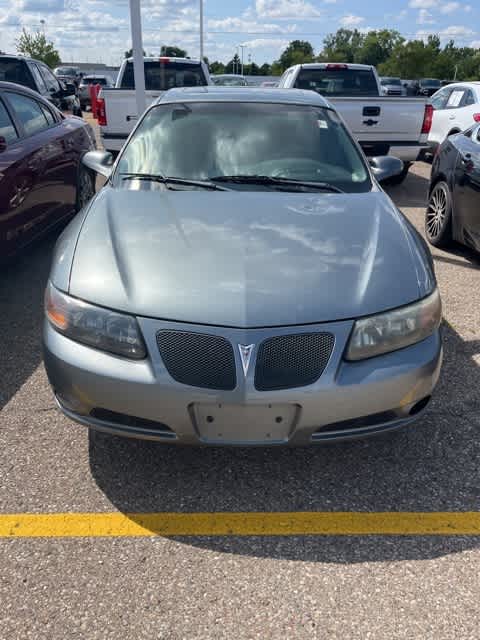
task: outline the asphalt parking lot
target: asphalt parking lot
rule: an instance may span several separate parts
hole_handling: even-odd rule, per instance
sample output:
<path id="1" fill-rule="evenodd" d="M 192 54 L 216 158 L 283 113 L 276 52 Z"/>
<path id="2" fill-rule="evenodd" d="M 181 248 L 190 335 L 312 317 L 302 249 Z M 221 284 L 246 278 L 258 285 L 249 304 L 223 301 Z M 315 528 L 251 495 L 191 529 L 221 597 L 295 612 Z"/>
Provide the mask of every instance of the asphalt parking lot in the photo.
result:
<path id="1" fill-rule="evenodd" d="M 0 277 L 0 410 L 0 514 L 86 512 L 100 514 L 230 512 L 480 512 L 480 391 L 480 258 L 459 246 L 448 252 L 433 251 L 444 307 L 444 369 L 431 409 L 420 423 L 400 433 L 371 440 L 312 449 L 196 449 L 174 448 L 98 435 L 89 438 L 85 428 L 71 423 L 56 410 L 42 364 L 41 342 L 42 298 L 54 242 L 52 236 L 3 271 Z M 162 638 L 166 640 L 212 638 L 479 638 L 480 615 L 480 536 L 344 536 L 279 535 L 273 536 L 156 536 L 128 537 L 78 537 L 0 538 L 0 639 L 48 639 Z M 391 196 L 412 222 L 421 230 L 430 166 L 417 162 L 403 186 L 389 189 Z"/>

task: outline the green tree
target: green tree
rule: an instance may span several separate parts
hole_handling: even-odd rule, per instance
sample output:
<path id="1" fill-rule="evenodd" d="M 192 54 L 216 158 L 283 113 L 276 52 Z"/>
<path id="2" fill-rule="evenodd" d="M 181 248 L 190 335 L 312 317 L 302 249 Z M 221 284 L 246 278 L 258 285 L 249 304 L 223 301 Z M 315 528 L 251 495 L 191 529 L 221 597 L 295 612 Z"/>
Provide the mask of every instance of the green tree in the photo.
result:
<path id="1" fill-rule="evenodd" d="M 341 28 L 336 33 L 327 35 L 324 41 L 324 46 L 323 50 L 318 58 L 319 61 L 343 62 L 350 63 L 354 62 L 364 44 L 365 36 L 356 29 L 352 30 Z"/>
<path id="2" fill-rule="evenodd" d="M 236 53 L 233 58 L 233 59 L 229 61 L 225 67 L 225 73 L 231 74 L 234 73 L 239 74 L 241 71 L 241 61 L 239 55 Z"/>
<path id="3" fill-rule="evenodd" d="M 39 60 L 43 62 L 52 68 L 58 66 L 61 62 L 60 54 L 55 47 L 52 41 L 47 40 L 45 34 L 38 31 L 34 33 L 30 33 L 24 28 L 21 35 L 16 41 L 16 50 L 23 55 Z"/>
<path id="4" fill-rule="evenodd" d="M 268 75 L 277 76 L 281 76 L 285 70 L 281 62 L 279 61 L 274 61 L 270 67 L 270 74 Z"/>
<path id="5" fill-rule="evenodd" d="M 128 59 L 133 57 L 133 50 L 132 48 L 124 52 L 124 58 Z M 146 53 L 144 49 L 143 51 L 143 55 L 145 58 L 146 54 Z"/>
<path id="6" fill-rule="evenodd" d="M 224 63 L 218 61 L 214 61 L 209 64 L 209 70 L 211 74 L 221 74 L 225 73 L 225 67 Z"/>
<path id="7" fill-rule="evenodd" d="M 160 56 L 187 58 L 187 51 L 180 48 L 176 46 L 162 45 L 160 52 Z"/>
<path id="8" fill-rule="evenodd" d="M 248 75 L 257 76 L 255 75 L 260 75 L 260 69 L 258 65 L 254 62 L 248 63 L 250 64 L 245 65 L 245 74 Z"/>
<path id="9" fill-rule="evenodd" d="M 387 61 L 391 56 L 394 49 L 405 41 L 399 32 L 395 30 L 383 29 L 378 31 L 370 31 L 364 37 L 359 49 L 354 54 L 354 61 L 361 64 L 367 64 L 377 66 Z"/>
<path id="10" fill-rule="evenodd" d="M 312 45 L 306 41 L 296 40 L 291 42 L 282 54 L 281 54 L 279 62 L 283 71 L 293 65 L 298 64 L 313 62 L 314 56 L 314 51 Z"/>
<path id="11" fill-rule="evenodd" d="M 271 68 L 270 64 L 266 63 L 265 63 L 260 67 L 259 71 L 259 75 L 266 76 L 270 75 L 271 73 Z"/>

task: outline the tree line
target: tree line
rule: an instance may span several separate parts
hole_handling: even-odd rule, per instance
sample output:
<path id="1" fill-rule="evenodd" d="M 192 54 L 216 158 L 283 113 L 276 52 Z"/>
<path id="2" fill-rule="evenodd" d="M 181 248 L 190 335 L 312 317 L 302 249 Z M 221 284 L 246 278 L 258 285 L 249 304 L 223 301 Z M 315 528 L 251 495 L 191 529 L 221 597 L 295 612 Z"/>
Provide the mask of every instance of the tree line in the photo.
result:
<path id="1" fill-rule="evenodd" d="M 370 64 L 376 66 L 381 75 L 413 79 L 424 77 L 431 77 L 448 80 L 480 80 L 480 48 L 466 47 L 458 47 L 452 39 L 443 46 L 438 35 L 431 35 L 425 40 L 407 40 L 396 30 L 386 29 L 364 32 L 342 28 L 324 38 L 322 50 L 316 54 L 310 41 L 294 40 L 287 46 L 278 59 L 270 63 L 266 62 L 260 66 L 253 62 L 246 63 L 243 67 L 244 74 L 250 75 L 273 76 L 281 75 L 287 68 L 295 64 L 329 61 L 338 62 Z M 60 56 L 53 43 L 47 40 L 44 34 L 39 32 L 31 34 L 24 29 L 16 42 L 17 49 L 20 53 L 42 60 L 51 67 L 56 66 L 60 63 Z M 228 63 L 204 60 L 209 64 L 211 74 L 230 73 L 241 73 L 241 64 L 240 57 L 236 54 Z M 160 50 L 160 55 L 169 56 L 188 57 L 187 51 L 175 45 L 163 45 Z M 125 57 L 131 57 L 132 50 L 125 51 Z"/>

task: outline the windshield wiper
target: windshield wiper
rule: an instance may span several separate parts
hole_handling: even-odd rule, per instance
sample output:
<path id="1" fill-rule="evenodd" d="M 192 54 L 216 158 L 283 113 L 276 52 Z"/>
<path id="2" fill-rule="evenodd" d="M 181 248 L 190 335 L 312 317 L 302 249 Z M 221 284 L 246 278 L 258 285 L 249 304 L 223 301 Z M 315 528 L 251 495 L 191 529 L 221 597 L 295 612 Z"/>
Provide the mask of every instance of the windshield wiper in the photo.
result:
<path id="1" fill-rule="evenodd" d="M 152 181 L 163 183 L 168 189 L 170 184 L 175 184 L 188 186 L 192 186 L 212 190 L 229 191 L 229 189 L 220 186 L 209 181 L 196 180 L 192 180 L 171 176 L 165 176 L 161 174 L 138 173 L 130 172 L 128 173 L 119 173 L 123 180 L 135 180 L 133 179 Z"/>
<path id="2" fill-rule="evenodd" d="M 300 180 L 262 175 L 249 174 L 243 175 L 239 174 L 237 175 L 230 175 L 214 176 L 209 178 L 211 182 L 230 182 L 238 184 L 250 184 L 278 186 L 293 186 L 299 188 L 305 187 L 324 191 L 328 191 L 336 193 L 344 193 L 344 191 L 335 185 L 325 182 L 318 182 L 304 181 Z"/>

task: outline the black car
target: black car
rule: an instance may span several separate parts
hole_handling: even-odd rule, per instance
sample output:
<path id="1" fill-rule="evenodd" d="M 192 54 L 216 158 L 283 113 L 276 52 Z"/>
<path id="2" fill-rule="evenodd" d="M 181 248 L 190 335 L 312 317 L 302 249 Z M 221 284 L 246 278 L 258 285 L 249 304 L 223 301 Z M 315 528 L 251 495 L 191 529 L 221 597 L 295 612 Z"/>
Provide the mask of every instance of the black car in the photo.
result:
<path id="1" fill-rule="evenodd" d="M 80 104 L 76 95 L 76 88 L 74 84 L 66 84 L 57 78 L 49 67 L 41 61 L 20 56 L 4 54 L 0 56 L 0 81 L 10 82 L 24 86 L 37 92 L 59 109 L 72 111 L 74 115 L 81 115 Z"/>
<path id="2" fill-rule="evenodd" d="M 477 124 L 466 131 L 449 137 L 438 147 L 433 162 L 428 206 L 425 217 L 425 228 L 427 237 L 431 244 L 438 247 L 447 247 L 454 239 L 480 252 L 480 124 Z"/>
<path id="3" fill-rule="evenodd" d="M 440 89 L 443 87 L 439 79 L 427 78 L 423 78 L 419 80 L 418 93 L 420 95 L 426 96 L 430 97 Z"/>
<path id="4" fill-rule="evenodd" d="M 79 85 L 83 76 L 83 75 L 77 67 L 65 66 L 61 66 L 54 69 L 54 73 L 56 77 L 66 83 L 72 83 L 78 88 Z"/>

